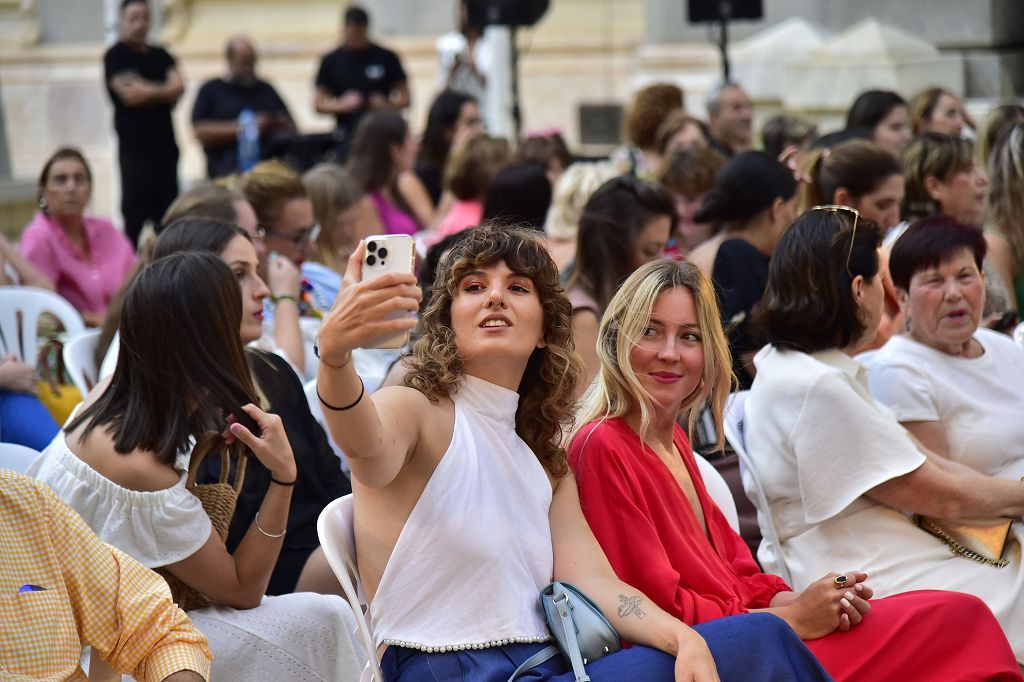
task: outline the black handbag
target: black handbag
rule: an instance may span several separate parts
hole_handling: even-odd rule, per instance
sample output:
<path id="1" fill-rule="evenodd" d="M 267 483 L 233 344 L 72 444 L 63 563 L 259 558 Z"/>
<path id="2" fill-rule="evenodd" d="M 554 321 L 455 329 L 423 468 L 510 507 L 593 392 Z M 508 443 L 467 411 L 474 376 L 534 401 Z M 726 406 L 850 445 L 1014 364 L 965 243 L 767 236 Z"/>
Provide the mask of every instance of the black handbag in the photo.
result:
<path id="1" fill-rule="evenodd" d="M 541 607 L 556 645 L 549 646 L 530 657 L 520 665 L 508 680 L 512 682 L 525 672 L 561 653 L 574 672 L 576 682 L 589 682 L 590 678 L 586 675 L 585 664 L 621 650 L 621 642 L 618 634 L 595 603 L 580 590 L 569 583 L 553 582 L 544 588 L 540 594 Z"/>

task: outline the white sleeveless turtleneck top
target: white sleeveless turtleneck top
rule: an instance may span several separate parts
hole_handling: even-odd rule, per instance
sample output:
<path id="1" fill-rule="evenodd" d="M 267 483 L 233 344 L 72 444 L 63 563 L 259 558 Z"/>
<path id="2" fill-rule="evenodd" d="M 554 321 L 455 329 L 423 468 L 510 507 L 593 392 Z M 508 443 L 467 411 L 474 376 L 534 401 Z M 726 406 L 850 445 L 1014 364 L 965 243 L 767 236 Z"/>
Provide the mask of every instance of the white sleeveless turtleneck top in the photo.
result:
<path id="1" fill-rule="evenodd" d="M 509 643 L 545 641 L 550 638 L 538 603 L 539 591 L 553 579 L 553 555 L 549 518 L 552 493 L 550 482 L 536 456 L 515 431 L 515 415 L 519 399 L 518 393 L 467 375 L 454 395 L 455 421 L 452 439 L 402 530 L 368 611 L 375 642 L 421 649 L 429 652 L 497 646 Z"/>

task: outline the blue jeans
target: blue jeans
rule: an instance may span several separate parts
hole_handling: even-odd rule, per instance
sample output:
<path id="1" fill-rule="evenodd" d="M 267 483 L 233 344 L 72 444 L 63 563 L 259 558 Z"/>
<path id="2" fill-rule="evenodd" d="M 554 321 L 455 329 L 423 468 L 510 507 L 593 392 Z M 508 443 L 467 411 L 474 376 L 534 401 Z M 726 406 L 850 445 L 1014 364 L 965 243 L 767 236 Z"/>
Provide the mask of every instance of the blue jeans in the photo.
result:
<path id="1" fill-rule="evenodd" d="M 721 680 L 751 682 L 827 681 L 831 678 L 789 626 L 776 616 L 764 612 L 722 618 L 699 625 L 694 628 L 705 640 L 715 660 Z M 505 682 L 522 661 L 546 646 L 542 644 L 515 644 L 497 648 L 428 654 L 421 651 L 392 646 L 384 654 L 381 666 L 386 682 Z M 585 669 L 593 682 L 621 682 L 631 680 L 650 682 L 673 682 L 675 661 L 672 656 L 645 646 L 636 645 L 588 664 Z M 575 679 L 570 667 L 558 656 L 530 670 L 519 679 L 530 682 L 571 682 Z"/>
<path id="2" fill-rule="evenodd" d="M 0 442 L 15 443 L 40 451 L 50 443 L 60 429 L 48 410 L 38 398 L 29 394 L 0 390 Z"/>

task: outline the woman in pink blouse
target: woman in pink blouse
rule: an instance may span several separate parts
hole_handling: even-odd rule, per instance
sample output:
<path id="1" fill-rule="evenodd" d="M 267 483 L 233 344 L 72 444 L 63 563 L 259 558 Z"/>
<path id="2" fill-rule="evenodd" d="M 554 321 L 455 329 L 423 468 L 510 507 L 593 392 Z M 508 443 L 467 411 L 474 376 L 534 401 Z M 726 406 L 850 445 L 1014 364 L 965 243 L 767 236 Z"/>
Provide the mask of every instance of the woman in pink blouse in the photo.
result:
<path id="1" fill-rule="evenodd" d="M 57 292 L 79 310 L 88 325 L 96 326 L 102 323 L 107 306 L 135 264 L 135 252 L 128 238 L 107 219 L 85 215 L 85 209 L 91 197 L 92 177 L 88 164 L 81 152 L 72 148 L 60 148 L 48 159 L 43 168 L 38 184 L 39 210 L 21 236 L 20 249 L 24 257 L 54 282 Z"/>

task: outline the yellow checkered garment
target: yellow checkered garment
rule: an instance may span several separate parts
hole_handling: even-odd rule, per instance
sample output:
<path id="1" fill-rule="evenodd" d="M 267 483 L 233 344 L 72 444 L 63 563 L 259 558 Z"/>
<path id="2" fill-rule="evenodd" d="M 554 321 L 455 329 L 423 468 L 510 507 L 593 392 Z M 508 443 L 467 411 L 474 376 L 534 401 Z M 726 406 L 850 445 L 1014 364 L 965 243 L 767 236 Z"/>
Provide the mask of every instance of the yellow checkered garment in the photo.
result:
<path id="1" fill-rule="evenodd" d="M 0 678 L 7 680 L 48 680 L 86 679 L 79 663 L 82 646 L 91 645 L 113 667 L 140 680 L 157 681 L 179 670 L 192 670 L 209 679 L 211 654 L 205 637 L 194 627 L 188 617 L 172 603 L 165 580 L 130 557 L 99 540 L 80 517 L 43 484 L 10 471 L 0 470 Z M 18 593 L 25 584 L 41 586 L 44 590 Z"/>

